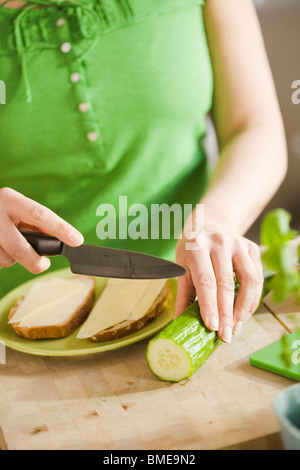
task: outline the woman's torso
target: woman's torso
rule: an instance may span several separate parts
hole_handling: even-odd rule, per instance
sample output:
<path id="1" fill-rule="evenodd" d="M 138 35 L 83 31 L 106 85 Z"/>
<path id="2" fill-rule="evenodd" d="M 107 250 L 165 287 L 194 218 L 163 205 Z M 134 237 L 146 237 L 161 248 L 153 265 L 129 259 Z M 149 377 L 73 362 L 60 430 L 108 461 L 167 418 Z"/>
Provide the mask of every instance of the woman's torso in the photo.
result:
<path id="1" fill-rule="evenodd" d="M 203 139 L 205 135 L 205 117 L 211 106 L 212 90 L 212 74 L 205 34 L 200 0 L 143 0 L 139 1 L 129 0 L 82 0 L 78 2 L 51 4 L 46 8 L 23 10 L 10 10 L 0 6 L 0 79 L 6 83 L 6 104 L 0 106 L 0 187 L 9 186 L 47 206 L 81 230 L 87 242 L 134 249 L 170 258 L 175 244 L 175 240 L 98 240 L 96 233 L 98 205 L 105 203 L 113 204 L 118 211 L 119 195 L 126 196 L 128 205 L 162 203 L 195 204 L 204 192 L 208 176 L 208 170 L 203 148 Z M 0 274 L 3 291 L 29 277 L 22 268 L 14 267 Z M 55 259 L 54 269 L 64 262 Z"/>

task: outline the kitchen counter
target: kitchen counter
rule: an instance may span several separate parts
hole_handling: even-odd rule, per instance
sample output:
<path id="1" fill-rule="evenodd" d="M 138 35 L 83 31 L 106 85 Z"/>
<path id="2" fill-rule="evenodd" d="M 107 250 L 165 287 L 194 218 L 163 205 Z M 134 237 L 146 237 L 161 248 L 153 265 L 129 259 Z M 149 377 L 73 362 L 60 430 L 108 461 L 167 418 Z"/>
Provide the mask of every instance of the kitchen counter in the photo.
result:
<path id="1" fill-rule="evenodd" d="M 232 344 L 223 344 L 190 379 L 178 384 L 161 382 L 152 375 L 146 363 L 145 353 L 148 340 L 120 349 L 90 356 L 72 357 L 45 357 L 30 355 L 7 349 L 5 365 L 0 365 L 0 449 L 50 449 L 161 450 L 232 449 L 262 449 L 281 448 L 278 424 L 272 408 L 272 401 L 279 391 L 295 383 L 288 379 L 254 367 L 249 364 L 249 354 L 279 339 L 286 330 L 284 321 L 273 314 L 263 304 L 244 327 L 240 335 L 232 338 Z"/>

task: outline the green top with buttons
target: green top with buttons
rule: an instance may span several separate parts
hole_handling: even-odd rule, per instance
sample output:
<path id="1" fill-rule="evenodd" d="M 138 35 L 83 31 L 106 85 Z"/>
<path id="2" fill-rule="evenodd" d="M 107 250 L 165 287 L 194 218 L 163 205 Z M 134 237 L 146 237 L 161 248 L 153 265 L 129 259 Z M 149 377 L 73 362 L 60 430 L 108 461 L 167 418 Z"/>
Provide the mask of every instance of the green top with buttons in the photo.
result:
<path id="1" fill-rule="evenodd" d="M 98 221 L 97 206 L 105 203 L 112 204 L 118 212 L 119 196 L 127 196 L 127 206 L 137 203 L 146 205 L 167 203 L 196 204 L 204 193 L 209 176 L 209 167 L 203 145 L 206 129 L 206 114 L 211 109 L 213 78 L 202 13 L 204 0 L 91 0 L 64 1 L 39 0 L 26 3 L 27 7 L 14 10 L 0 5 L 0 79 L 6 83 L 6 104 L 0 104 L 0 187 L 8 186 L 47 206 L 82 232 L 87 243 L 141 251 L 174 260 L 175 239 L 98 239 L 96 231 Z M 33 276 L 22 267 L 15 265 L 0 271 L 0 296 Z M 69 265 L 63 257 L 52 258 L 52 270 Z"/>

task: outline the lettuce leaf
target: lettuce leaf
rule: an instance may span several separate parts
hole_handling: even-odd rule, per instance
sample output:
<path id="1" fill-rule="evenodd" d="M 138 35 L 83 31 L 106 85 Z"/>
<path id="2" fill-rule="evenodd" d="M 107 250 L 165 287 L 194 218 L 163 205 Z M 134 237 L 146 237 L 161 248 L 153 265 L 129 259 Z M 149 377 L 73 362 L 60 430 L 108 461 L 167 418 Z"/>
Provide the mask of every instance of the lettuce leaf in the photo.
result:
<path id="1" fill-rule="evenodd" d="M 273 210 L 266 214 L 261 224 L 260 237 L 261 243 L 267 248 L 262 256 L 262 260 L 268 270 L 272 271 L 273 275 L 266 281 L 268 284 L 268 290 L 273 290 L 273 298 L 275 302 L 281 302 L 291 295 L 295 294 L 300 303 L 300 272 L 295 261 L 293 249 L 288 242 L 296 237 L 298 233 L 290 227 L 291 219 L 291 214 L 280 208 Z M 300 261 L 300 246 L 298 246 L 298 256 Z"/>

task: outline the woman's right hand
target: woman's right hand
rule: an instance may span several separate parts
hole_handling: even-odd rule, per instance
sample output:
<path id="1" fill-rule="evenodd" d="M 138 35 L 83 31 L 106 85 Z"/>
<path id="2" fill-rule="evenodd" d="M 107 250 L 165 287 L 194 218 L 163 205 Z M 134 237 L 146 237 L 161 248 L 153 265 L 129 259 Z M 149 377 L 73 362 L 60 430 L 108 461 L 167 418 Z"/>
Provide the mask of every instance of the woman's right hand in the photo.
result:
<path id="1" fill-rule="evenodd" d="M 18 229 L 25 228 L 51 235 L 71 246 L 80 246 L 83 242 L 83 236 L 72 226 L 57 215 L 51 210 L 14 190 L 10 188 L 5 187 L 0 189 L 0 269 L 3 267 L 10 267 L 16 262 L 20 264 L 33 274 L 38 274 L 48 269 L 50 265 L 50 261 L 48 258 L 39 256 L 25 239 Z"/>

